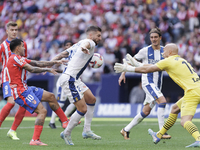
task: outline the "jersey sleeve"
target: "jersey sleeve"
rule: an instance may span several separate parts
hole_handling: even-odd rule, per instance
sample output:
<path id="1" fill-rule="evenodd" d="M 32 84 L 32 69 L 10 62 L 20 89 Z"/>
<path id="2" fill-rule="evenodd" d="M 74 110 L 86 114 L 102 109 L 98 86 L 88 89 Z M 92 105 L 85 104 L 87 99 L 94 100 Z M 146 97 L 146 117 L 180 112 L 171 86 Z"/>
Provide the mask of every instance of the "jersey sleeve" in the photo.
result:
<path id="1" fill-rule="evenodd" d="M 21 68 L 26 64 L 27 64 L 27 62 L 26 60 L 29 60 L 27 59 L 23 57 L 17 56 L 17 55 L 13 57 L 15 58 L 13 58 L 15 63 L 14 64 Z M 28 62 L 31 63 L 29 61 Z"/>
<path id="2" fill-rule="evenodd" d="M 139 51 L 134 57 L 136 60 L 140 60 L 144 59 L 145 55 L 145 49 L 144 48 L 140 50 Z"/>
<path id="3" fill-rule="evenodd" d="M 166 58 L 162 60 L 155 64 L 156 66 L 162 70 L 165 70 L 166 71 L 169 66 L 170 63 L 168 58 Z"/>

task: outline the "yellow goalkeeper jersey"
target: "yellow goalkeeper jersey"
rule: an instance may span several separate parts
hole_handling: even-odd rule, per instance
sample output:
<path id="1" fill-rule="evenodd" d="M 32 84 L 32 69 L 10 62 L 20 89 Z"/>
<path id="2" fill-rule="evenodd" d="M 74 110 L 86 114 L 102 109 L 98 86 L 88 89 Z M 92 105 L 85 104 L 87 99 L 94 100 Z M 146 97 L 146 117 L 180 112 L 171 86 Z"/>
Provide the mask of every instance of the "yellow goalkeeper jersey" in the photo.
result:
<path id="1" fill-rule="evenodd" d="M 200 79 L 198 75 L 194 70 L 192 66 L 184 59 L 182 58 L 178 55 L 174 55 L 172 56 L 171 56 L 162 60 L 157 63 L 156 62 L 156 66 L 160 68 L 161 70 L 165 70 L 169 75 L 175 83 L 176 83 L 185 91 L 187 91 L 191 89 L 196 89 L 194 88 L 200 87 Z"/>

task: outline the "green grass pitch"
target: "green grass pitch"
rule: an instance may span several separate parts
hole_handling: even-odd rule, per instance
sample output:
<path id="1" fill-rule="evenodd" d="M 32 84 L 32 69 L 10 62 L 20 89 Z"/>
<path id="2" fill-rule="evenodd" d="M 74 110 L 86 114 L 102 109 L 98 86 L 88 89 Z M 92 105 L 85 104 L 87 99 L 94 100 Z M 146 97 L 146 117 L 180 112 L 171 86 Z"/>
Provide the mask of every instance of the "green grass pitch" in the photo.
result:
<path id="1" fill-rule="evenodd" d="M 180 118 L 168 132 L 173 138 L 169 140 L 161 140 L 156 146 L 152 141 L 151 137 L 148 135 L 147 130 L 150 128 L 157 132 L 158 126 L 157 119 L 146 118 L 144 121 L 132 129 L 130 135 L 131 140 L 124 140 L 119 131 L 130 122 L 132 118 L 93 118 L 92 125 L 92 129 L 94 132 L 102 137 L 102 140 L 83 139 L 82 134 L 84 119 L 80 121 L 82 121 L 80 125 L 76 126 L 72 132 L 72 139 L 75 145 L 73 146 L 66 145 L 64 141 L 60 137 L 60 132 L 64 130 L 62 129 L 59 121 L 56 121 L 57 129 L 50 129 L 48 125 L 50 118 L 48 117 L 46 118 L 42 134 L 41 135 L 41 141 L 49 145 L 47 146 L 30 146 L 29 143 L 31 139 L 33 134 L 35 117 L 25 117 L 21 124 L 17 130 L 17 134 L 20 139 L 19 141 L 14 141 L 7 137 L 6 135 L 11 126 L 13 121 L 13 117 L 7 117 L 3 123 L 0 129 L 0 150 L 63 150 L 124 150 L 167 150 L 171 149 L 176 150 L 183 150 L 188 145 L 195 141 L 191 135 L 180 125 Z M 200 125 L 200 119 L 193 119 L 194 123 L 198 128 Z"/>

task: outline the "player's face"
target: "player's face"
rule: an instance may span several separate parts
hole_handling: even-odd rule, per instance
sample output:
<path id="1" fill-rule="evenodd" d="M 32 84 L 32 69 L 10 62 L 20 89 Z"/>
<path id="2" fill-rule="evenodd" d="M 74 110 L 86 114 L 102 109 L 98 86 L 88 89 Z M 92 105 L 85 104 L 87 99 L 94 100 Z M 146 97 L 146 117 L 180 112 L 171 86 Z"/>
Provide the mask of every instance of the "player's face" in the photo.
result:
<path id="1" fill-rule="evenodd" d="M 168 46 L 165 46 L 163 50 L 164 50 L 163 54 L 162 54 L 164 58 L 170 57 L 169 56 L 169 54 L 170 50 Z"/>
<path id="2" fill-rule="evenodd" d="M 159 46 L 160 45 L 161 37 L 156 33 L 151 33 L 150 35 L 150 39 L 153 46 Z"/>
<path id="3" fill-rule="evenodd" d="M 67 49 L 73 45 L 71 44 L 73 43 L 69 42 L 65 44 L 64 48 Z"/>
<path id="4" fill-rule="evenodd" d="M 16 38 L 18 33 L 18 26 L 9 26 L 7 30 L 6 31 L 8 35 L 9 40 L 12 40 Z"/>
<path id="5" fill-rule="evenodd" d="M 21 44 L 19 48 L 19 55 L 21 56 L 25 56 L 25 50 L 24 43 L 22 41 Z"/>
<path id="6" fill-rule="evenodd" d="M 101 37 L 101 32 L 97 31 L 98 32 L 93 32 L 92 35 L 92 40 L 95 42 L 96 46 L 99 42 L 99 40 L 100 42 L 102 38 Z"/>

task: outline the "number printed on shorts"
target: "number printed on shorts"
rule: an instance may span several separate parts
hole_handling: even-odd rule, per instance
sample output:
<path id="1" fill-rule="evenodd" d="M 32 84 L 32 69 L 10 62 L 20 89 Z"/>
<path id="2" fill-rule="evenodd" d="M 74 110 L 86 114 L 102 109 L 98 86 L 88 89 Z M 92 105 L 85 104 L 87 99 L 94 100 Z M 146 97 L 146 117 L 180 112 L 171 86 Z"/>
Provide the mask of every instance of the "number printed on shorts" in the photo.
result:
<path id="1" fill-rule="evenodd" d="M 35 99 L 34 98 L 33 96 L 29 94 L 26 98 L 29 102 L 31 102 Z"/>

